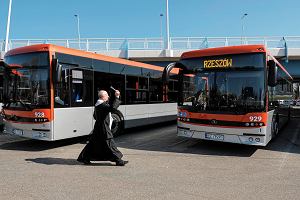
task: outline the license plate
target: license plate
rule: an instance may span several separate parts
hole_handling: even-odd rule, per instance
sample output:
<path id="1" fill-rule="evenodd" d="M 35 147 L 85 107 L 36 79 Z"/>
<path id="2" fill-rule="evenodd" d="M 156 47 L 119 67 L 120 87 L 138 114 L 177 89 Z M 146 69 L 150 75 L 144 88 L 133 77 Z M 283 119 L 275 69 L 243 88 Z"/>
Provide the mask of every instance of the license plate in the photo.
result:
<path id="1" fill-rule="evenodd" d="M 23 131 L 18 129 L 14 129 L 13 132 L 15 135 L 19 135 L 22 136 L 23 135 Z"/>
<path id="2" fill-rule="evenodd" d="M 205 138 L 207 139 L 214 140 L 223 141 L 224 139 L 224 135 L 219 134 L 205 133 Z"/>

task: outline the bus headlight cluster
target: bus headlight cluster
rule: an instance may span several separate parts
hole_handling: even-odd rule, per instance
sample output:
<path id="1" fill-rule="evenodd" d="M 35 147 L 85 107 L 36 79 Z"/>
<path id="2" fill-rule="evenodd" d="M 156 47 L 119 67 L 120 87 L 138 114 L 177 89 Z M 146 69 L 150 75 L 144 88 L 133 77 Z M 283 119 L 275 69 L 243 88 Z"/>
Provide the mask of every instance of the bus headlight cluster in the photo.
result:
<path id="1" fill-rule="evenodd" d="M 187 113 L 185 112 L 180 112 L 179 110 L 178 115 L 180 117 L 187 117 Z"/>
<path id="2" fill-rule="evenodd" d="M 249 122 L 245 123 L 245 126 L 248 127 L 259 127 L 264 126 L 264 123 L 262 122 Z"/>

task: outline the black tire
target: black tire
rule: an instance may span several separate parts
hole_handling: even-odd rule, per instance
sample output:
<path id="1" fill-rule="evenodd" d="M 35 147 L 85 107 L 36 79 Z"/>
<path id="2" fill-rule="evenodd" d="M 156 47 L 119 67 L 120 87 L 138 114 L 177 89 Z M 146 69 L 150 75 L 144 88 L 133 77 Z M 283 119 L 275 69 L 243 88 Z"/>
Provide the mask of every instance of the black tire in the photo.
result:
<path id="1" fill-rule="evenodd" d="M 0 124 L 0 132 L 3 132 L 4 130 L 4 124 Z"/>
<path id="2" fill-rule="evenodd" d="M 278 117 L 273 117 L 272 124 L 271 132 L 272 134 L 272 138 L 273 138 L 278 134 L 279 130 L 279 128 Z"/>
<path id="3" fill-rule="evenodd" d="M 124 119 L 122 114 L 118 111 L 115 111 L 111 113 L 113 120 L 111 130 L 114 136 L 114 137 L 121 134 L 123 132 L 124 128 Z"/>

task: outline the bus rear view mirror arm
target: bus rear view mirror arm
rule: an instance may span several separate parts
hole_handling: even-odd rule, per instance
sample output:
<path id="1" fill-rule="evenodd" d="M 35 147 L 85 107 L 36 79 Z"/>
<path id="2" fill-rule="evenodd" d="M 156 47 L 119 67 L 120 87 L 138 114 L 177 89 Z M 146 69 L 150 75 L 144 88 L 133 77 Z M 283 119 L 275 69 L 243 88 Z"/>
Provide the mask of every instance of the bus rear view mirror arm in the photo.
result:
<path id="1" fill-rule="evenodd" d="M 56 73 L 53 74 L 54 81 L 57 83 L 61 82 L 62 69 L 62 65 L 58 63 L 58 59 L 54 58 L 53 58 L 52 62 L 52 66 L 54 70 L 52 71 Z"/>
<path id="2" fill-rule="evenodd" d="M 183 66 L 180 63 L 174 62 L 169 64 L 164 68 L 162 76 L 162 80 L 164 84 L 165 84 L 169 82 L 169 78 L 171 71 L 175 68 L 181 68 L 182 70 Z"/>
<path id="3" fill-rule="evenodd" d="M 56 69 L 57 77 L 57 82 L 61 82 L 62 72 L 62 65 L 60 64 L 58 64 Z"/>

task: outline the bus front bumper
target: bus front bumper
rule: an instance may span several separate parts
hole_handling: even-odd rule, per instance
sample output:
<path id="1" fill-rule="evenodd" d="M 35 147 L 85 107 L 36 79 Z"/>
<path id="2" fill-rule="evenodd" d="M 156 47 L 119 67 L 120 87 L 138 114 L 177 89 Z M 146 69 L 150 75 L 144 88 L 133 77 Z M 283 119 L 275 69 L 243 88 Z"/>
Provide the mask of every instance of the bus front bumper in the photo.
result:
<path id="1" fill-rule="evenodd" d="M 214 141 L 234 143 L 250 145 L 262 146 L 266 146 L 267 143 L 266 138 L 266 127 L 244 128 L 228 128 L 208 127 L 196 126 L 195 128 L 189 127 L 189 128 L 182 126 L 178 126 L 177 131 L 177 135 L 183 137 L 193 138 L 205 140 L 210 140 Z"/>
<path id="2" fill-rule="evenodd" d="M 22 137 L 40 140 L 51 141 L 51 135 L 50 122 L 42 124 L 33 124 L 14 123 L 6 121 L 5 122 L 4 131 L 2 132 L 9 134 L 16 135 Z"/>

